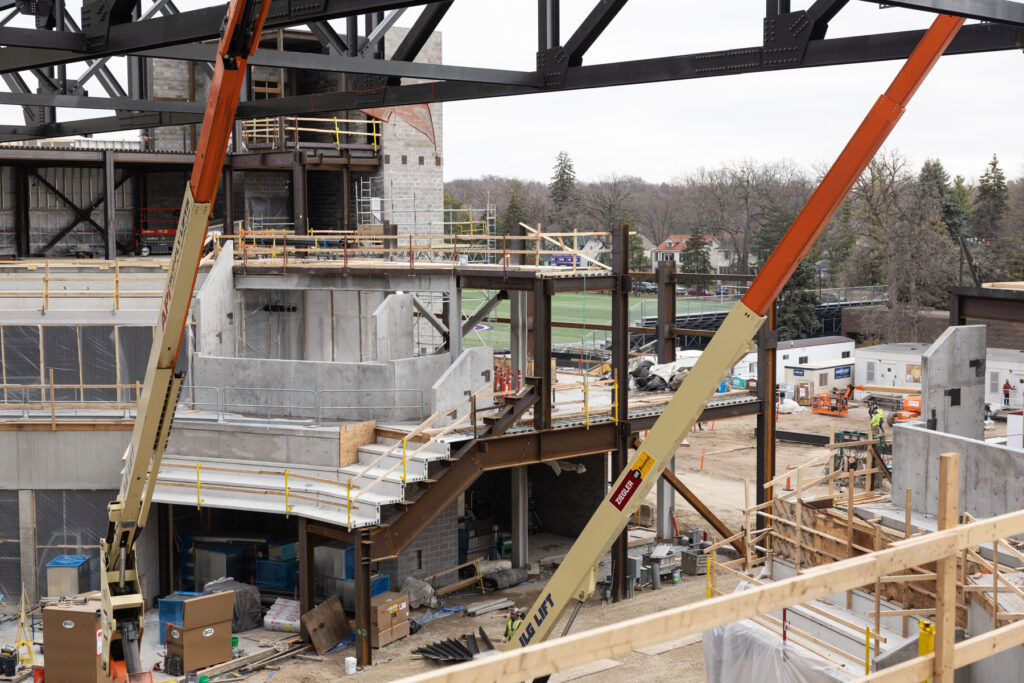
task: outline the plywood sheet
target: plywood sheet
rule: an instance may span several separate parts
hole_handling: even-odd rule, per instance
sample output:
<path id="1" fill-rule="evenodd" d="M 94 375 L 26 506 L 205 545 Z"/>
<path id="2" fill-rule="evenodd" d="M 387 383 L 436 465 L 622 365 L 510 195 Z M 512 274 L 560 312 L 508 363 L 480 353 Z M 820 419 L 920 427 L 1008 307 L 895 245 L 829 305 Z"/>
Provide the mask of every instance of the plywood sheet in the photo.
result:
<path id="1" fill-rule="evenodd" d="M 375 419 L 356 423 L 344 424 L 339 427 L 339 468 L 358 462 L 358 446 L 374 443 L 376 439 L 375 433 L 376 425 Z"/>
<path id="2" fill-rule="evenodd" d="M 702 636 L 698 635 L 693 635 L 684 638 L 668 641 L 655 645 L 635 650 L 637 652 L 649 655 L 658 655 L 672 650 L 702 642 Z"/>
<path id="3" fill-rule="evenodd" d="M 302 625 L 307 632 L 317 654 L 323 654 L 335 646 L 343 639 L 352 633 L 352 628 L 342 608 L 337 595 L 332 595 L 329 599 L 312 609 L 301 617 Z"/>

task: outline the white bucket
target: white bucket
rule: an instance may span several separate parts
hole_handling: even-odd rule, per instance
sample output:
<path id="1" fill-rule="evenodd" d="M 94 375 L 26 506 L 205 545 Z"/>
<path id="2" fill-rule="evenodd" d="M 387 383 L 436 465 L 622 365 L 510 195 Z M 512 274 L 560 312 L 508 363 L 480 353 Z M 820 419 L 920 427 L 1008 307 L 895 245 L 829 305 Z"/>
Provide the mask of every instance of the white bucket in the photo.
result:
<path id="1" fill-rule="evenodd" d="M 345 674 L 355 674 L 357 671 L 357 661 L 355 657 L 350 656 L 345 658 Z"/>

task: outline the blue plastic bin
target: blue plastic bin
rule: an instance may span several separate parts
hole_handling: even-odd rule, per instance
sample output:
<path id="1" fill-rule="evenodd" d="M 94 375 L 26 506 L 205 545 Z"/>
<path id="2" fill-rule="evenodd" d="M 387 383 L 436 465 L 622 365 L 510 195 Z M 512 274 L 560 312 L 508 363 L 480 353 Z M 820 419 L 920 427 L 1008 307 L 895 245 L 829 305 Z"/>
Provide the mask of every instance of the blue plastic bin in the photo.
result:
<path id="1" fill-rule="evenodd" d="M 257 561 L 257 573 L 256 582 L 257 586 L 283 590 L 294 590 L 296 583 L 296 576 L 298 569 L 298 559 L 284 561 L 262 560 Z"/>
<path id="2" fill-rule="evenodd" d="M 159 643 L 164 645 L 166 637 L 166 627 L 170 624 L 174 624 L 181 625 L 183 616 L 183 602 L 189 598 L 196 597 L 203 595 L 202 593 L 186 592 L 175 592 L 165 598 L 160 599 L 158 605 L 160 627 L 159 636 Z"/>

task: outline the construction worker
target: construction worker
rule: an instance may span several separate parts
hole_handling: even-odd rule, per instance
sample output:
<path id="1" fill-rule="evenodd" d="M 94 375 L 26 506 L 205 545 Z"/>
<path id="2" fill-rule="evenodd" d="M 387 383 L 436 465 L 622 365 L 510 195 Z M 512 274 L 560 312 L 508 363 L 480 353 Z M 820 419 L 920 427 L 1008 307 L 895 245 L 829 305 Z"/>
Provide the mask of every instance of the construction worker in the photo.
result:
<path id="1" fill-rule="evenodd" d="M 883 414 L 881 408 L 876 406 L 873 413 L 871 415 L 870 421 L 872 436 L 876 436 L 879 435 L 884 436 L 884 423 Z"/>
<path id="2" fill-rule="evenodd" d="M 513 608 L 509 613 L 509 614 L 506 626 L 505 639 L 507 641 L 511 641 L 515 633 L 521 624 L 525 611 Z"/>
<path id="3" fill-rule="evenodd" d="M 1002 387 L 1004 402 L 1004 406 L 1009 406 L 1010 393 L 1012 389 L 1012 385 L 1010 383 L 1008 379 L 1006 379 Z"/>

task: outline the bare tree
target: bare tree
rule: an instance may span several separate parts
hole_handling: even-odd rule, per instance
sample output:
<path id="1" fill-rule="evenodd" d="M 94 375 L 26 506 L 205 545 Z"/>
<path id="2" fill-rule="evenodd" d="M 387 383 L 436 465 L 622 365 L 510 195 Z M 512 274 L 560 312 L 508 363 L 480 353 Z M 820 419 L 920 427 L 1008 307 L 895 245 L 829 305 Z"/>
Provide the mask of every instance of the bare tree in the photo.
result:
<path id="1" fill-rule="evenodd" d="M 605 177 L 597 182 L 586 185 L 580 193 L 580 204 L 584 217 L 588 220 L 595 231 L 610 231 L 620 224 L 625 213 L 634 211 L 636 192 L 643 182 L 637 178 L 614 174 Z"/>

